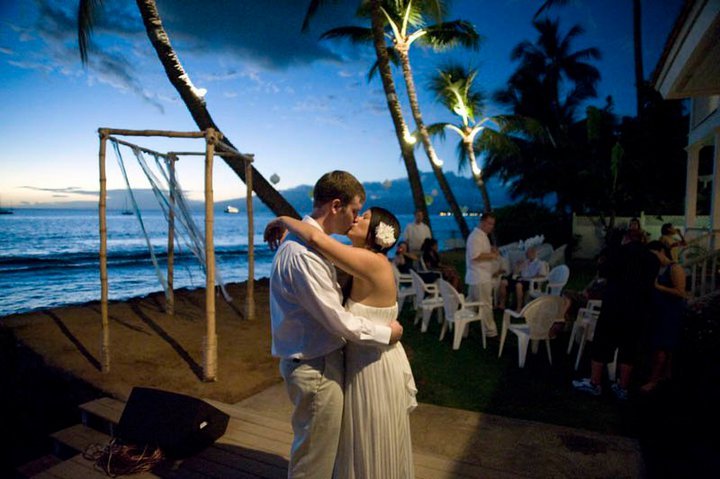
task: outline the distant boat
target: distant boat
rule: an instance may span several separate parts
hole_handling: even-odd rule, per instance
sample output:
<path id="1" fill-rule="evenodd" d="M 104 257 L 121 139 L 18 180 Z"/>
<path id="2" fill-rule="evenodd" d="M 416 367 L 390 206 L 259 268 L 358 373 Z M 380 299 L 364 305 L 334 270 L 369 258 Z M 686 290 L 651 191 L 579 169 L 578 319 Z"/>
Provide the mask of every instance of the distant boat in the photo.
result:
<path id="1" fill-rule="evenodd" d="M 1 200 L 0 202 L 0 215 L 5 215 L 14 214 L 14 211 L 11 209 L 2 207 Z"/>
<path id="2" fill-rule="evenodd" d="M 233 206 L 229 205 L 225 207 L 224 212 L 227 213 L 233 214 L 237 214 L 239 213 L 239 209 Z"/>
<path id="3" fill-rule="evenodd" d="M 121 211 L 121 214 L 124 215 L 133 215 L 133 211 L 128 208 L 127 201 L 127 196 L 125 199 L 124 207 Z"/>

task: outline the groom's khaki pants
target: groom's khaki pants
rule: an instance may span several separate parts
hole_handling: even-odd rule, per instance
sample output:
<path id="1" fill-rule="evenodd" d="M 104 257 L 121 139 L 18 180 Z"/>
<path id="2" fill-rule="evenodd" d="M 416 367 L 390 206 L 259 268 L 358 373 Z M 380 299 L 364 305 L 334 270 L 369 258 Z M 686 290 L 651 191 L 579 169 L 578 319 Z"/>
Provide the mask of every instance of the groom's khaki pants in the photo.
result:
<path id="1" fill-rule="evenodd" d="M 342 350 L 337 350 L 323 357 L 307 360 L 282 359 L 280 363 L 280 372 L 285 381 L 289 397 L 294 407 L 292 422 L 294 437 L 290 457 L 288 477 L 294 479 L 308 478 L 327 479 L 331 478 L 338 447 L 343 409 L 344 363 Z"/>

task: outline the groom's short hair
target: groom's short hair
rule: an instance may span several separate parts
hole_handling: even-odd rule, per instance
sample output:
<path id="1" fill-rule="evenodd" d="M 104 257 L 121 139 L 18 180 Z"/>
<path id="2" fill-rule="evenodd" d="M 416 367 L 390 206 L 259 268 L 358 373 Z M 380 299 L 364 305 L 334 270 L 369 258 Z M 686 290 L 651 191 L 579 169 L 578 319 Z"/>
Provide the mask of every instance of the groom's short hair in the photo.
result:
<path id="1" fill-rule="evenodd" d="M 323 175 L 317 182 L 314 187 L 313 194 L 313 207 L 317 208 L 335 199 L 340 199 L 342 207 L 348 204 L 357 196 L 364 204 L 366 196 L 364 188 L 360 182 L 351 174 L 345 171 L 339 170 L 334 170 Z"/>

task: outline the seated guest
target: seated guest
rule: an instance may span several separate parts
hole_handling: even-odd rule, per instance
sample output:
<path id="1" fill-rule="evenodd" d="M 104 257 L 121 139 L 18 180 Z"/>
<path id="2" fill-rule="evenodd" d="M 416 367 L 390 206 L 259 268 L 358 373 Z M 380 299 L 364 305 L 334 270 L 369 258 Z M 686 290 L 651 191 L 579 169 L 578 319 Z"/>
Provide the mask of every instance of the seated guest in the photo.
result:
<path id="1" fill-rule="evenodd" d="M 426 267 L 430 270 L 434 270 L 439 271 L 443 278 L 455 288 L 456 290 L 461 291 L 461 281 L 458 272 L 450 265 L 442 263 L 438 248 L 438 240 L 431 238 L 427 238 L 424 242 L 422 248 L 423 253 L 422 257 Z"/>
<path id="2" fill-rule="evenodd" d="M 626 232 L 622 240 L 621 244 L 624 245 L 634 241 L 638 241 L 643 244 L 647 243 L 648 237 L 647 233 L 641 228 L 640 222 L 638 218 L 634 217 L 629 220 Z"/>
<path id="3" fill-rule="evenodd" d="M 398 269 L 400 273 L 405 274 L 409 274 L 411 269 L 413 269 L 414 262 L 418 260 L 417 256 L 409 252 L 408 245 L 406 241 L 399 241 L 396 248 L 396 253 L 392 260 L 392 261 Z"/>
<path id="4" fill-rule="evenodd" d="M 516 311 L 520 311 L 524 304 L 524 294 L 529 288 L 530 280 L 547 276 L 547 263 L 537 258 L 537 251 L 535 247 L 531 247 L 526 252 L 526 259 L 518 263 L 515 268 L 513 275 L 500 282 L 498 308 L 505 308 L 508 290 L 515 291 L 516 297 Z"/>

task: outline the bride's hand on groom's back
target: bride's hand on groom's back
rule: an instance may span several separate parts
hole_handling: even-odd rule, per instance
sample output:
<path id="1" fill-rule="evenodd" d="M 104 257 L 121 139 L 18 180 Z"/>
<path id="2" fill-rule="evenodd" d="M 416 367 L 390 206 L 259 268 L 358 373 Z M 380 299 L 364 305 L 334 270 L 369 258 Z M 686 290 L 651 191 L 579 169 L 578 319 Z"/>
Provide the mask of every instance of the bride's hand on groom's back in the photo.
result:
<path id="1" fill-rule="evenodd" d="M 275 219 L 270 222 L 265 228 L 263 237 L 265 242 L 266 242 L 272 251 L 277 250 L 277 249 L 287 233 L 287 229 L 283 222 L 279 219 Z"/>
<path id="2" fill-rule="evenodd" d="M 390 340 L 389 344 L 393 344 L 397 342 L 401 339 L 403 332 L 403 327 L 398 321 L 394 320 L 390 323 L 391 333 Z"/>

